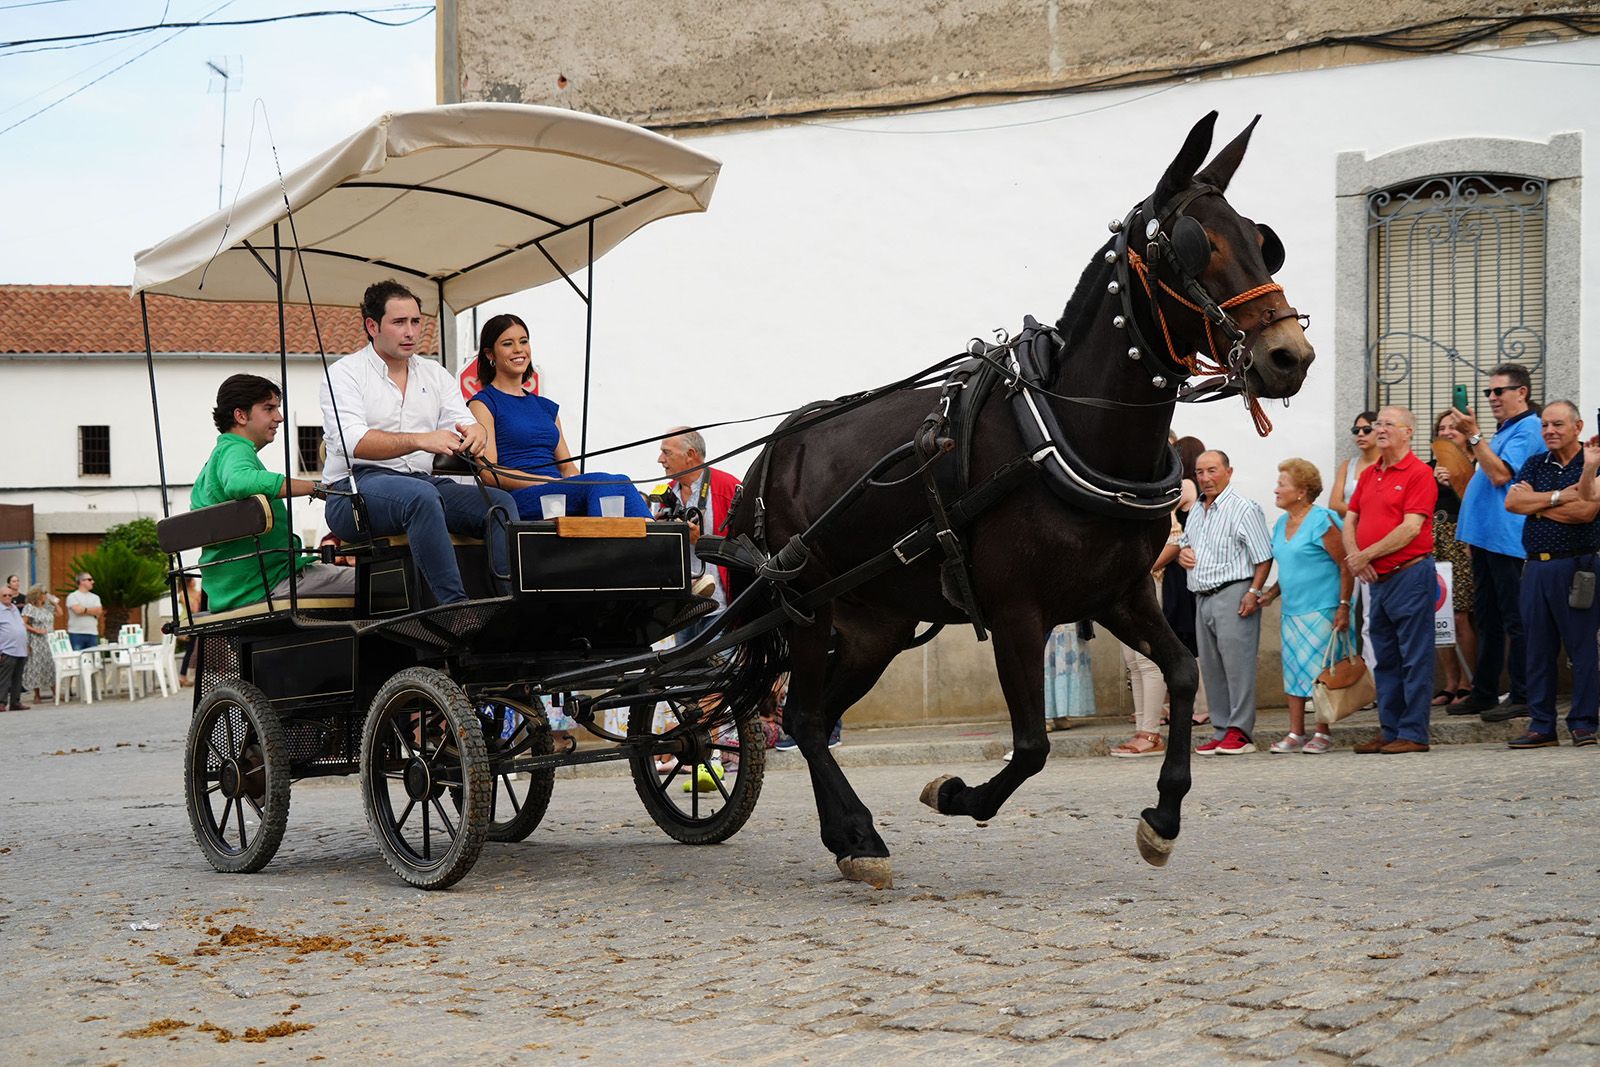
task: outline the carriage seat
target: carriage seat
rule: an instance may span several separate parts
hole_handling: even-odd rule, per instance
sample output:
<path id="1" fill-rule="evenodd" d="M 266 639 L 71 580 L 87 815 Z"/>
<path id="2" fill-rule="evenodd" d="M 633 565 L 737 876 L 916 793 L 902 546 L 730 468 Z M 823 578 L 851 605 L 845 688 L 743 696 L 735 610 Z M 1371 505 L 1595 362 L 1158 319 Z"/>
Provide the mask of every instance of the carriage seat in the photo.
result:
<path id="1" fill-rule="evenodd" d="M 204 548 L 229 541 L 262 536 L 273 530 L 274 518 L 267 496 L 260 494 L 237 500 L 228 501 L 164 519 L 157 523 L 158 542 L 162 550 L 170 555 Z M 228 621 L 288 611 L 288 598 L 277 598 L 270 603 L 265 598 L 258 602 L 223 611 L 195 613 L 189 621 L 194 624 Z M 324 610 L 347 611 L 355 607 L 354 596 L 336 597 L 298 598 L 297 605 L 300 611 Z"/>

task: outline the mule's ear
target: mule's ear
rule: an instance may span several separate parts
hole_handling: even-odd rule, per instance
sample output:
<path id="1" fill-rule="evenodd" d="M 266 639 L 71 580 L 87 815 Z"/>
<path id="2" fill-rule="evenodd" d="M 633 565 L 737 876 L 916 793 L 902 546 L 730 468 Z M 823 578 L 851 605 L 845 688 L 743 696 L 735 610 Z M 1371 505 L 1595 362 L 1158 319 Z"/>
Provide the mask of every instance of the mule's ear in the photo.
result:
<path id="1" fill-rule="evenodd" d="M 1188 134 L 1185 142 L 1156 187 L 1154 201 L 1158 208 L 1189 186 L 1197 170 L 1203 162 L 1212 140 L 1214 125 L 1219 113 L 1213 110 L 1197 122 Z"/>
<path id="2" fill-rule="evenodd" d="M 1218 153 L 1214 159 L 1196 176 L 1197 180 L 1214 186 L 1221 191 L 1225 191 L 1244 155 L 1254 128 L 1262 116 L 1258 114 L 1243 131 Z"/>

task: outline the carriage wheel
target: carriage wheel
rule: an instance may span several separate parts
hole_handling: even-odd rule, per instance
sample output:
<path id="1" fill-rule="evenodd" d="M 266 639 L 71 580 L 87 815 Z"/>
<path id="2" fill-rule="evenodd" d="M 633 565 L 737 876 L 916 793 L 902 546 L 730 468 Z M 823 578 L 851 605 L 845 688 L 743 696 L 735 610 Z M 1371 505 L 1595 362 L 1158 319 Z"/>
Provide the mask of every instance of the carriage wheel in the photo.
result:
<path id="1" fill-rule="evenodd" d="M 385 860 L 406 882 L 423 889 L 442 889 L 455 883 L 471 869 L 481 850 L 490 819 L 491 781 L 482 728 L 465 694 L 445 673 L 427 668 L 411 668 L 394 675 L 375 696 L 363 730 L 361 767 L 363 795 L 369 822 Z M 459 808 L 444 802 L 447 791 L 460 792 Z"/>
<path id="2" fill-rule="evenodd" d="M 220 873 L 253 873 L 265 867 L 277 852 L 286 827 L 290 795 L 290 776 L 282 723 L 260 690 L 245 681 L 218 683 L 198 707 L 191 721 L 185 756 L 186 803 L 193 832 L 208 862 Z"/>
<path id="3" fill-rule="evenodd" d="M 765 763 L 765 737 L 756 715 L 741 716 L 739 722 L 713 731 L 703 726 L 673 724 L 656 715 L 656 705 L 635 705 L 630 709 L 628 736 L 637 740 L 629 758 L 636 789 L 653 821 L 674 839 L 687 844 L 714 844 L 728 839 L 742 827 L 752 813 L 760 793 Z M 699 710 L 687 702 L 673 710 L 675 715 Z M 662 750 L 682 745 L 683 751 L 669 755 Z"/>
<path id="4" fill-rule="evenodd" d="M 477 712 L 483 731 L 494 785 L 487 839 L 494 842 L 513 843 L 525 840 L 540 823 L 551 799 L 555 776 L 554 768 L 537 771 L 512 773 L 504 769 L 504 764 L 514 759 L 550 755 L 555 751 L 548 718 L 543 711 L 515 702 L 497 699 L 481 703 Z M 460 791 L 453 789 L 451 794 L 459 810 Z"/>

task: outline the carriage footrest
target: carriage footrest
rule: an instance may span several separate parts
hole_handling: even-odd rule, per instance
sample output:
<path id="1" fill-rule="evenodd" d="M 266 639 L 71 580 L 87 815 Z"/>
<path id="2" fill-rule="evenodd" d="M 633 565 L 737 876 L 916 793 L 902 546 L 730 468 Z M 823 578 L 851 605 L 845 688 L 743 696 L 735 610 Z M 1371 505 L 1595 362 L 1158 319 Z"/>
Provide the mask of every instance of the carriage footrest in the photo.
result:
<path id="1" fill-rule="evenodd" d="M 696 555 L 705 563 L 746 571 L 755 571 L 768 562 L 769 557 L 743 533 L 732 539 L 702 534 L 695 547 Z"/>

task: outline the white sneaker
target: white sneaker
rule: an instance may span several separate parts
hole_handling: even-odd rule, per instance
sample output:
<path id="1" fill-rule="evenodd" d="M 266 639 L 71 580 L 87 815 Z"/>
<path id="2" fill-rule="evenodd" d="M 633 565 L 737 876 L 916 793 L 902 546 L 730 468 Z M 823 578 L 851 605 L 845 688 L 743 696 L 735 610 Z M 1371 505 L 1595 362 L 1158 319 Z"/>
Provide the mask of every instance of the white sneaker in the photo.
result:
<path id="1" fill-rule="evenodd" d="M 1014 754 L 1014 750 L 1007 750 L 1002 757 L 1003 762 L 1009 763 L 1012 759 Z"/>

